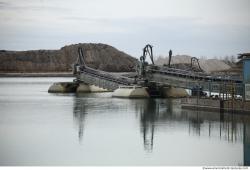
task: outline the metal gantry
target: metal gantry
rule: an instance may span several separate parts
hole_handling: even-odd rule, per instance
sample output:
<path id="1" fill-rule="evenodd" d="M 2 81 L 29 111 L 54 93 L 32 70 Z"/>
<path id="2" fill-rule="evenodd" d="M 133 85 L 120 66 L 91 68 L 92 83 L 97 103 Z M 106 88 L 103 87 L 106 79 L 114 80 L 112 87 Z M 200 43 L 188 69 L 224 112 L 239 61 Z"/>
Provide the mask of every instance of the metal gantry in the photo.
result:
<path id="1" fill-rule="evenodd" d="M 191 89 L 196 86 L 200 87 L 205 91 L 207 91 L 219 93 L 225 93 L 229 90 L 225 90 L 230 87 L 234 87 L 235 91 L 235 95 L 242 95 L 243 89 L 243 85 L 242 80 L 236 79 L 229 77 L 213 76 L 203 73 L 196 72 L 177 69 L 173 68 L 156 66 L 148 66 L 146 69 L 146 80 L 155 82 L 160 85 L 164 85 L 183 88 L 187 89 Z"/>
<path id="2" fill-rule="evenodd" d="M 187 89 L 191 89 L 195 87 L 201 87 L 203 91 L 215 92 L 220 94 L 224 94 L 228 95 L 229 93 L 235 95 L 242 95 L 243 91 L 243 84 L 242 80 L 231 76 L 214 76 L 207 74 L 203 72 L 197 72 L 190 70 L 183 70 L 169 67 L 165 66 L 158 66 L 154 65 L 153 59 L 152 46 L 148 44 L 143 50 L 143 56 L 141 56 L 140 61 L 137 67 L 137 73 L 135 77 L 131 78 L 126 77 L 122 76 L 115 76 L 108 72 L 97 70 L 89 67 L 85 64 L 83 52 L 80 47 L 78 50 L 79 57 L 78 58 L 78 62 L 75 66 L 75 70 L 76 80 L 84 83 L 98 86 L 109 90 L 113 90 L 117 89 L 121 85 L 125 86 L 134 85 L 138 85 L 150 88 L 152 84 L 159 87 L 170 86 L 183 88 Z M 152 62 L 152 64 L 145 63 L 146 55 L 149 55 Z M 229 92 L 230 88 L 235 90 Z"/>

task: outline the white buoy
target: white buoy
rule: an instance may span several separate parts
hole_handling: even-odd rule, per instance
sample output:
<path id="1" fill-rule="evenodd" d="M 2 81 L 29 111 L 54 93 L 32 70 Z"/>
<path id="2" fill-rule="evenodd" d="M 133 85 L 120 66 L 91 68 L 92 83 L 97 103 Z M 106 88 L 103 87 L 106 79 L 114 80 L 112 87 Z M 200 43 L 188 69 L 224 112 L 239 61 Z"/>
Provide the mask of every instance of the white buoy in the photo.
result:
<path id="1" fill-rule="evenodd" d="M 76 92 L 79 93 L 85 93 L 94 92 L 92 93 L 101 92 L 109 92 L 109 90 L 93 85 L 90 85 L 82 83 L 81 82 L 77 88 Z"/>
<path id="2" fill-rule="evenodd" d="M 82 83 L 80 83 L 76 90 L 77 93 L 86 93 L 90 92 L 90 88 L 89 85 Z"/>
<path id="3" fill-rule="evenodd" d="M 137 86 L 120 86 L 119 88 L 114 91 L 112 96 L 114 97 L 131 98 L 149 98 L 149 95 L 145 87 Z"/>
<path id="4" fill-rule="evenodd" d="M 175 97 L 173 98 L 185 97 L 189 96 L 187 92 L 184 88 L 169 87 L 165 87 L 164 89 L 163 87 L 163 93 L 164 97 Z"/>
<path id="5" fill-rule="evenodd" d="M 99 87 L 94 85 L 90 85 L 89 87 L 91 92 L 110 92 L 110 90 Z"/>
<path id="6" fill-rule="evenodd" d="M 76 83 L 72 82 L 59 82 L 55 83 L 49 87 L 48 92 L 51 93 L 72 93 L 76 91 L 77 85 Z"/>

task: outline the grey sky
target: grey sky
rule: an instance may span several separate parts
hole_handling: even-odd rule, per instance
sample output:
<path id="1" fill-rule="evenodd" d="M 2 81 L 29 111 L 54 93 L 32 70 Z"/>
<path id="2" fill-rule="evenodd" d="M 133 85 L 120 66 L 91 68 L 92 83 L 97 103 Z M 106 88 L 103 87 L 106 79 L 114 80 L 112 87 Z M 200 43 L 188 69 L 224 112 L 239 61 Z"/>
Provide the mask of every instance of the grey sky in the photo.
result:
<path id="1" fill-rule="evenodd" d="M 145 44 L 149 43 L 154 46 L 154 51 L 156 55 L 166 55 L 171 47 L 174 54 L 187 54 L 198 57 L 203 56 L 212 57 L 216 56 L 235 55 L 242 52 L 250 52 L 250 0 L 67 0 L 0 0 L 0 49 L 15 50 L 46 49 L 56 49 L 68 44 L 84 42 L 105 43 L 109 44 L 136 57 L 141 56 L 141 50 Z"/>

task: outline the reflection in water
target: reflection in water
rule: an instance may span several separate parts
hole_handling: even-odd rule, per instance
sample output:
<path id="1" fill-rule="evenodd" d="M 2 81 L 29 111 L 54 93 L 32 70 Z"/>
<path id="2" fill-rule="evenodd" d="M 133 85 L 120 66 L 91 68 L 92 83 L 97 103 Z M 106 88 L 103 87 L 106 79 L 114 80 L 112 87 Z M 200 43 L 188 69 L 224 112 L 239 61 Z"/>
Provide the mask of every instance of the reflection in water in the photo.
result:
<path id="1" fill-rule="evenodd" d="M 75 101 L 73 112 L 75 120 L 77 123 L 79 127 L 78 130 L 79 128 L 78 132 L 79 142 L 81 142 L 83 137 L 84 125 L 85 121 L 85 117 L 87 113 L 87 109 L 86 111 L 87 106 L 85 105 L 86 103 L 80 98 L 76 98 Z"/>
<path id="2" fill-rule="evenodd" d="M 248 123 L 249 124 L 244 124 L 244 141 L 243 145 L 244 159 L 244 164 L 245 166 L 249 166 L 250 164 L 250 124 Z"/>
<path id="3" fill-rule="evenodd" d="M 140 113 L 140 122 L 141 132 L 143 136 L 144 148 L 147 152 L 152 152 L 154 140 L 155 126 L 159 126 L 158 125 L 168 121 L 168 117 L 170 117 L 172 112 L 170 111 L 174 108 L 172 108 L 172 101 L 170 101 L 159 99 L 146 99 L 142 100 L 135 100 L 135 111 Z"/>
<path id="4" fill-rule="evenodd" d="M 229 142 L 235 142 L 238 140 L 242 141 L 243 137 L 243 125 L 247 119 L 245 118 L 250 118 L 249 116 L 243 115 L 228 114 L 224 114 L 194 110 L 183 110 L 179 109 L 179 103 L 175 101 L 171 100 L 165 100 L 165 103 L 161 100 L 148 100 L 143 104 L 141 111 L 141 123 L 143 129 L 151 129 L 156 126 L 160 124 L 161 125 L 168 126 L 168 124 L 163 124 L 167 122 L 173 123 L 176 128 L 182 124 L 188 124 L 188 133 L 191 135 L 214 137 L 217 137 L 221 139 L 226 140 Z M 142 131 L 147 133 L 147 130 Z"/>
<path id="5" fill-rule="evenodd" d="M 138 107 L 140 107 L 140 112 L 141 128 L 141 132 L 143 135 L 144 149 L 148 151 L 152 151 L 153 150 L 154 132 L 154 125 L 155 120 L 158 116 L 159 111 L 159 107 L 156 106 L 158 106 L 153 99 L 148 99 L 150 100 L 145 100 L 141 103 L 144 103 Z M 137 102 L 136 104 L 138 104 Z M 135 106 L 137 107 L 139 106 Z"/>
<path id="6" fill-rule="evenodd" d="M 180 109 L 180 105 L 179 100 L 169 99 L 125 99 L 121 101 L 127 103 L 124 107 L 128 107 L 138 116 L 139 114 L 140 126 L 140 132 L 141 132 L 144 145 L 144 149 L 148 152 L 153 152 L 154 141 L 155 135 L 159 129 L 163 128 L 167 129 L 169 126 L 173 132 L 178 129 L 185 128 L 188 134 L 192 136 L 199 136 L 211 138 L 214 138 L 232 143 L 238 142 L 242 142 L 244 145 L 244 165 L 250 165 L 250 116 L 246 115 L 228 114 L 226 113 L 222 114 L 213 112 L 209 112 L 193 110 L 184 110 Z M 75 98 L 74 117 L 79 127 L 79 141 L 81 141 L 83 137 L 84 124 L 87 112 L 98 107 L 98 102 L 93 105 L 86 97 L 79 97 L 79 96 Z M 111 100 L 116 100 L 112 104 L 112 106 L 107 106 L 115 112 L 119 112 L 120 106 L 121 105 L 120 100 L 113 99 Z"/>
<path id="7" fill-rule="evenodd" d="M 54 166 L 63 165 L 108 166 L 112 165 L 153 166 L 177 166 L 236 165 L 250 165 L 250 116 L 185 110 L 180 109 L 178 100 L 160 99 L 120 99 L 111 97 L 112 93 L 66 94 L 48 94 L 47 90 L 52 82 L 66 82 L 73 81 L 68 79 L 40 78 L 5 78 L 0 80 L 0 126 L 0 151 L 0 164 L 16 166 L 29 165 L 39 165 Z M 72 119 L 74 127 L 72 129 Z"/>

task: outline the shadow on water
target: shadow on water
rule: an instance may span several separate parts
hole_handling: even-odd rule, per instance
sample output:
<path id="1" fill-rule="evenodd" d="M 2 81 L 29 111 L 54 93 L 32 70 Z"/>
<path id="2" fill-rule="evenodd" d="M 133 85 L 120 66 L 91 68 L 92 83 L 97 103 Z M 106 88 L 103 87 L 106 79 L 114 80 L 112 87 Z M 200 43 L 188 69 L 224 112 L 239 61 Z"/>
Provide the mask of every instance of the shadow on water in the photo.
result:
<path id="1" fill-rule="evenodd" d="M 173 132 L 177 129 L 184 128 L 190 136 L 213 138 L 226 141 L 230 143 L 243 142 L 244 165 L 250 165 L 250 115 L 243 115 L 226 113 L 212 112 L 193 110 L 185 110 L 180 108 L 180 101 L 176 99 L 123 99 L 126 103 L 125 107 L 129 107 L 136 115 L 139 119 L 140 133 L 141 133 L 145 151 L 152 152 L 154 147 L 155 134 L 162 128 L 169 128 L 170 126 Z M 91 101 L 87 98 L 94 95 L 88 95 L 86 96 L 76 96 L 74 103 L 74 117 L 79 129 L 78 132 L 80 143 L 83 139 L 84 126 L 88 112 L 92 109 Z M 119 112 L 119 106 L 116 107 L 116 102 L 113 102 L 111 108 L 117 112 Z M 114 99 L 106 98 L 109 100 L 116 100 Z"/>

